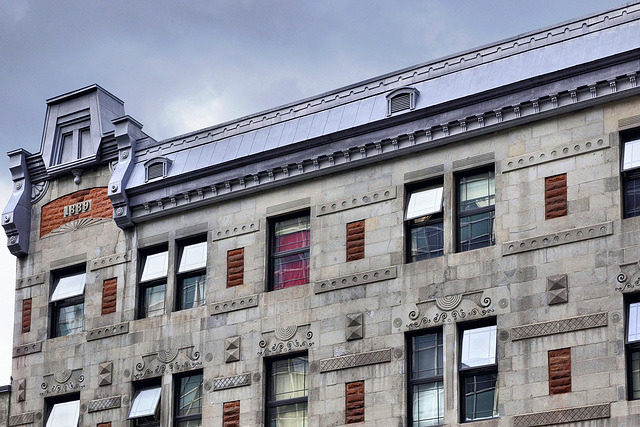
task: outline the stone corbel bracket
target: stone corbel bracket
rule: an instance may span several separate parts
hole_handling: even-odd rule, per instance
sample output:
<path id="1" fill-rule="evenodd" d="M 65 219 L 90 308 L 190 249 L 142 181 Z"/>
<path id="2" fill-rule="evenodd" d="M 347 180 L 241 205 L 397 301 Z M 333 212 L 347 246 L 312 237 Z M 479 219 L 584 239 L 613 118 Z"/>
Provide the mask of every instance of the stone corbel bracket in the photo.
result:
<path id="1" fill-rule="evenodd" d="M 417 303 L 415 309 L 408 314 L 409 322 L 406 326 L 408 330 L 413 330 L 440 324 L 449 323 L 507 313 L 509 305 L 509 291 L 504 286 L 490 289 L 484 291 L 453 295 L 441 297 Z"/>
<path id="2" fill-rule="evenodd" d="M 108 195 L 113 205 L 114 219 L 118 227 L 125 229 L 134 226 L 129 205 L 129 199 L 126 193 L 125 189 L 133 170 L 136 145 L 136 141 L 145 137 L 145 135 L 142 131 L 142 125 L 131 117 L 127 115 L 111 121 L 115 126 L 115 135 L 118 147 L 119 154 L 118 163 L 110 180 L 108 188 Z"/>
<path id="3" fill-rule="evenodd" d="M 2 225 L 7 236 L 7 245 L 11 253 L 16 256 L 23 256 L 29 254 L 29 244 L 31 224 L 31 185 L 26 158 L 30 153 L 22 149 L 18 149 L 8 153 L 9 159 L 9 168 L 12 176 L 13 184 L 13 191 L 7 204 L 2 213 Z"/>

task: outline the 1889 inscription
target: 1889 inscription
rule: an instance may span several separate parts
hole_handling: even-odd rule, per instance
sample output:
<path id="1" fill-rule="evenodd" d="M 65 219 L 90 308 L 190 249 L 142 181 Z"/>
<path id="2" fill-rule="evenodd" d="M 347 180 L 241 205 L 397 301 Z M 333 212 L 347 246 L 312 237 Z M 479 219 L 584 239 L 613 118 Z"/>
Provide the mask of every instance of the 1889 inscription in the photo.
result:
<path id="1" fill-rule="evenodd" d="M 87 200 L 82 202 L 81 202 L 70 205 L 64 206 L 64 217 L 72 216 L 75 215 L 86 212 L 91 210 L 92 200 Z"/>

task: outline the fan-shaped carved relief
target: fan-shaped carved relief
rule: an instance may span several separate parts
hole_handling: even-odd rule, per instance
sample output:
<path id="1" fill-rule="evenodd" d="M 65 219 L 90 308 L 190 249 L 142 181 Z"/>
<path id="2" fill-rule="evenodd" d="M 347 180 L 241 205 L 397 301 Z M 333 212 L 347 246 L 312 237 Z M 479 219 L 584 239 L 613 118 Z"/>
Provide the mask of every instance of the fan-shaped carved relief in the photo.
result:
<path id="1" fill-rule="evenodd" d="M 202 366 L 201 356 L 199 351 L 194 350 L 193 346 L 187 347 L 171 348 L 142 356 L 142 360 L 135 364 L 135 370 L 134 379 L 138 380 L 145 378 L 160 376 L 166 373 L 173 373 L 187 371 L 198 368 Z"/>
<path id="2" fill-rule="evenodd" d="M 309 348 L 316 344 L 312 341 L 314 333 L 310 330 L 310 324 L 305 325 L 291 326 L 276 329 L 273 331 L 268 331 L 262 332 L 262 339 L 259 343 L 260 349 L 257 354 L 263 356 L 274 354 L 284 353 Z"/>
<path id="3" fill-rule="evenodd" d="M 44 375 L 40 387 L 40 396 L 46 396 L 59 395 L 68 393 L 77 392 L 85 388 L 85 379 L 82 369 L 71 370 L 69 369 L 59 369 L 50 374 Z"/>

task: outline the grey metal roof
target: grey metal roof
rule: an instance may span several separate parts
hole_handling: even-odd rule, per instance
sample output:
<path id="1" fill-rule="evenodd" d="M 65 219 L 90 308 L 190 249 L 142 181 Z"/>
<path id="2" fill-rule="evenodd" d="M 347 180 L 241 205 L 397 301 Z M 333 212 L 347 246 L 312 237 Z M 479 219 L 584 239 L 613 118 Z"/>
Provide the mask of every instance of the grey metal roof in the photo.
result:
<path id="1" fill-rule="evenodd" d="M 381 120 L 387 118 L 387 103 L 385 95 L 398 87 L 410 86 L 419 90 L 420 94 L 416 101 L 416 110 L 423 109 L 508 85 L 625 52 L 640 48 L 640 5 L 635 4 L 584 19 L 571 21 L 558 26 L 527 34 L 451 57 L 407 69 L 337 91 L 210 128 L 164 141 L 139 149 L 136 154 L 136 164 L 126 189 L 134 188 L 145 184 L 144 162 L 154 157 L 163 156 L 173 161 L 168 177 L 186 174 L 201 169 L 291 146 L 310 139 Z"/>

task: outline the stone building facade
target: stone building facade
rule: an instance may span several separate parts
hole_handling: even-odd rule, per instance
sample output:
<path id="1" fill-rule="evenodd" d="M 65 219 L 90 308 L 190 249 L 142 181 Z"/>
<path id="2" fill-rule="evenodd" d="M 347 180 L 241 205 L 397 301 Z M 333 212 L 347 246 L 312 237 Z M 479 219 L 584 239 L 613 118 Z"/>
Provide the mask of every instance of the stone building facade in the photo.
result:
<path id="1" fill-rule="evenodd" d="M 34 154 L 19 149 L 9 153 L 15 190 L 1 217 L 11 252 L 17 256 L 16 311 L 9 426 L 340 426 L 348 424 L 379 426 L 469 425 L 473 426 L 640 425 L 640 178 L 640 4 L 631 4 L 396 72 L 237 120 L 159 142 L 143 132 L 141 124 L 125 113 L 123 101 L 96 85 L 48 100 L 41 152 Z"/>

